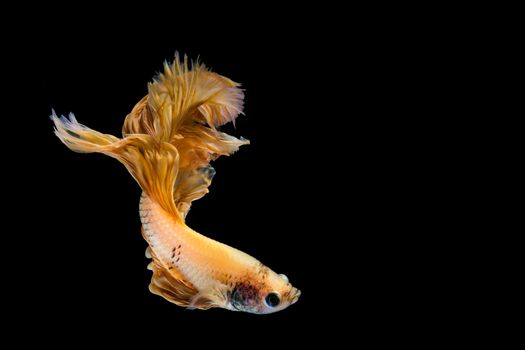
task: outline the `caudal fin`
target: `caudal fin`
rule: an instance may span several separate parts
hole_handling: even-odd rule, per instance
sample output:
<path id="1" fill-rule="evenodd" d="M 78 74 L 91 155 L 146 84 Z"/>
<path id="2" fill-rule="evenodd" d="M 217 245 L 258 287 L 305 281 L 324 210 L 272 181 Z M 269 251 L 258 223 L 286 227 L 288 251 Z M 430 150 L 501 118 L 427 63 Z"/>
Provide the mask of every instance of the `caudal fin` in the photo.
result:
<path id="1" fill-rule="evenodd" d="M 148 87 L 148 95 L 138 102 L 124 122 L 123 131 L 124 138 L 120 139 L 111 135 L 103 134 L 79 124 L 71 113 L 69 120 L 64 117 L 58 118 L 54 112 L 51 117 L 55 124 L 56 129 L 55 133 L 65 145 L 76 152 L 99 152 L 116 158 L 126 166 L 148 196 L 159 203 L 164 209 L 177 214 L 180 218 L 184 219 L 193 201 L 205 195 L 215 172 L 209 163 L 221 155 L 230 155 L 249 140 L 239 139 L 219 131 L 217 127 L 234 120 L 242 112 L 244 95 L 238 84 L 229 79 L 209 71 L 204 65 L 197 63 L 190 66 L 186 57 L 181 61 L 177 54 L 172 65 L 165 64 L 164 70 Z"/>

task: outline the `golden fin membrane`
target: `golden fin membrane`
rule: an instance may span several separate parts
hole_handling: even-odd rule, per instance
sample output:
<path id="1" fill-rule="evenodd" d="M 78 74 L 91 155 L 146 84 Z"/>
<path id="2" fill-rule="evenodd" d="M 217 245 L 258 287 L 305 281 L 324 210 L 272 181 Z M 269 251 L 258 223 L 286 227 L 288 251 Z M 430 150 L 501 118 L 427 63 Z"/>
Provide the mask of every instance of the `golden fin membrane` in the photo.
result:
<path id="1" fill-rule="evenodd" d="M 118 142 L 123 141 L 113 135 L 103 134 L 78 123 L 73 113 L 69 113 L 69 119 L 63 116 L 59 118 L 53 109 L 51 117 L 55 125 L 55 135 L 69 148 L 74 151 L 83 153 L 100 152 L 108 152 L 117 147 Z"/>
<path id="2" fill-rule="evenodd" d="M 125 165 L 128 170 L 138 183 L 146 194 L 160 204 L 162 208 L 176 217 L 180 218 L 173 200 L 173 189 L 178 169 L 179 154 L 174 146 L 168 143 L 158 143 L 149 135 L 142 134 L 131 135 L 121 140 L 111 135 L 106 135 L 79 124 L 71 113 L 70 119 L 63 117 L 59 118 L 53 113 L 51 118 L 55 124 L 55 133 L 66 146 L 75 151 L 84 153 L 99 152 L 115 158 Z"/>
<path id="3" fill-rule="evenodd" d="M 208 188 L 216 171 L 208 164 L 213 160 L 222 155 L 229 155 L 235 152 L 243 145 L 249 144 L 249 140 L 241 140 L 211 128 L 198 124 L 183 126 L 180 131 L 184 138 L 172 140 L 172 144 L 176 147 L 179 152 L 181 161 L 180 160 L 179 176 L 175 185 L 174 196 L 174 200 L 180 213 L 183 218 L 186 216 L 192 201 L 202 198 L 208 192 Z"/>
<path id="4" fill-rule="evenodd" d="M 198 291 L 194 288 L 188 285 L 181 280 L 174 278 L 172 274 L 167 271 L 154 260 L 152 268 L 153 273 L 149 289 L 152 293 L 156 294 L 177 305 L 187 307 L 191 305 L 191 302 L 194 296 L 198 294 Z"/>
<path id="5" fill-rule="evenodd" d="M 232 121 L 242 112 L 244 94 L 239 85 L 227 78 L 211 72 L 203 64 L 195 63 L 190 69 L 186 56 L 182 63 L 177 54 L 174 62 L 171 66 L 165 63 L 164 70 L 153 82 L 148 85 L 148 95 L 140 101 L 126 118 L 123 128 L 123 135 L 147 133 L 159 141 L 169 142 L 176 137 L 181 127 L 191 125 L 195 123 L 206 124 L 211 128 L 225 124 Z"/>
<path id="6" fill-rule="evenodd" d="M 98 132 L 78 123 L 72 113 L 69 120 L 64 117 L 58 118 L 54 112 L 51 117 L 55 124 L 57 137 L 72 150 L 79 152 L 99 152 L 113 157 L 125 164 L 128 169 L 148 196 L 159 202 L 164 209 L 182 218 L 185 217 L 193 201 L 205 195 L 211 182 L 212 172 L 208 162 L 222 155 L 230 155 L 241 146 L 249 143 L 216 130 L 216 127 L 233 120 L 242 112 L 244 95 L 238 84 L 229 79 L 209 71 L 203 64 L 195 63 L 190 70 L 186 56 L 182 63 L 177 54 L 173 65 L 165 64 L 164 72 L 157 77 L 148 87 L 149 93 L 137 104 L 126 118 L 123 128 L 124 139 Z"/>

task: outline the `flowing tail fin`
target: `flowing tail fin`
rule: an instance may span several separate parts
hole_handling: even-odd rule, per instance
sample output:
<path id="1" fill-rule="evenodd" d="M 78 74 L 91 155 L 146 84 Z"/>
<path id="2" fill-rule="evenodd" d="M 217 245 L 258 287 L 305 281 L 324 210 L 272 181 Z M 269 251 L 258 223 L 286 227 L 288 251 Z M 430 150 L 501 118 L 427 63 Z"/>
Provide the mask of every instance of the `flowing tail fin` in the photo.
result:
<path id="1" fill-rule="evenodd" d="M 55 125 L 55 133 L 64 144 L 74 151 L 85 153 L 99 152 L 115 158 L 125 165 L 128 170 L 136 180 L 147 195 L 158 203 L 167 211 L 176 217 L 180 217 L 172 198 L 174 185 L 177 175 L 179 156 L 175 147 L 168 143 L 157 143 L 150 135 L 133 135 L 120 139 L 114 136 L 98 132 L 78 123 L 73 114 L 69 114 L 69 119 L 62 117 L 58 118 L 54 111 L 51 117 Z"/>
<path id="2" fill-rule="evenodd" d="M 187 58 L 181 61 L 177 54 L 172 65 L 165 64 L 164 70 L 148 87 L 148 93 L 133 109 L 124 122 L 122 139 L 98 132 L 78 123 L 74 116 L 60 118 L 53 112 L 51 118 L 55 124 L 55 132 L 62 142 L 73 151 L 89 153 L 98 152 L 114 157 L 124 164 L 146 194 L 170 213 L 183 220 L 190 208 L 191 202 L 205 195 L 215 172 L 209 163 L 221 155 L 228 155 L 234 152 L 242 145 L 249 143 L 246 139 L 239 139 L 218 131 L 217 127 L 233 120 L 243 111 L 243 93 L 237 83 L 209 71 L 201 64 L 193 64 L 190 70 Z"/>

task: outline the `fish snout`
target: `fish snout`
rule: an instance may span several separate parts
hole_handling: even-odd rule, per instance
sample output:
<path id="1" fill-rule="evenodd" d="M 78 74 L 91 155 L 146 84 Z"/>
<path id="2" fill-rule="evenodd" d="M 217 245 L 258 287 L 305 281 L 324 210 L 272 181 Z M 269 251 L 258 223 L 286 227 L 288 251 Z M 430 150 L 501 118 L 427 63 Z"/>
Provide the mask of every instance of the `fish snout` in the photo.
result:
<path id="1" fill-rule="evenodd" d="M 292 292 L 293 297 L 292 295 L 291 304 L 292 304 L 296 303 L 301 295 L 301 291 L 296 288 L 294 288 Z"/>

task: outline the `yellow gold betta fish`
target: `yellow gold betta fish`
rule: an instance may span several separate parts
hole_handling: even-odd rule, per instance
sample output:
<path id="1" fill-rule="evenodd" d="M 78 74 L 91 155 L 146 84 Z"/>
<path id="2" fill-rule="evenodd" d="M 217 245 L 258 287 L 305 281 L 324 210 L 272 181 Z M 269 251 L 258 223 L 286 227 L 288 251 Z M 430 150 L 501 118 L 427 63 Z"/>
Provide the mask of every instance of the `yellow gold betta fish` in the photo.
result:
<path id="1" fill-rule="evenodd" d="M 145 255 L 153 260 L 148 266 L 153 272 L 149 290 L 173 303 L 190 308 L 205 309 L 216 307 L 259 314 L 271 313 L 282 310 L 299 300 L 300 291 L 292 286 L 285 275 L 275 273 L 256 259 L 236 249 L 199 234 L 184 223 L 192 202 L 206 195 L 215 171 L 208 163 L 222 155 L 229 155 L 250 141 L 233 137 L 217 130 L 216 127 L 233 121 L 242 112 L 244 95 L 238 84 L 207 69 L 204 65 L 197 63 L 189 67 L 186 56 L 181 63 L 177 54 L 172 65 L 165 63 L 164 70 L 148 87 L 148 94 L 138 102 L 124 121 L 122 138 L 100 133 L 78 123 L 73 115 L 58 118 L 54 111 L 51 117 L 55 125 L 55 134 L 71 150 L 84 153 L 99 152 L 115 158 L 125 165 L 142 189 L 139 210 L 142 226 L 142 234 L 149 245 Z"/>

